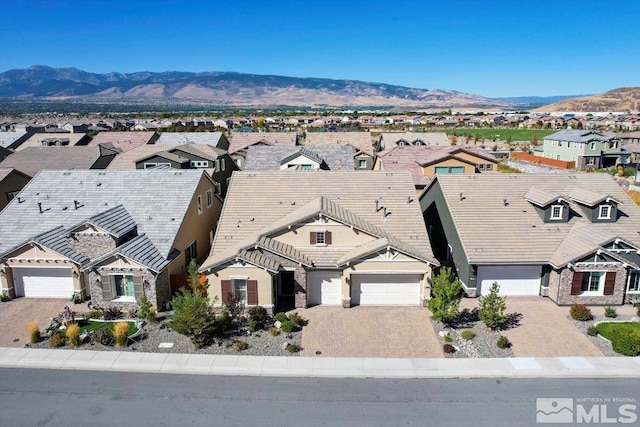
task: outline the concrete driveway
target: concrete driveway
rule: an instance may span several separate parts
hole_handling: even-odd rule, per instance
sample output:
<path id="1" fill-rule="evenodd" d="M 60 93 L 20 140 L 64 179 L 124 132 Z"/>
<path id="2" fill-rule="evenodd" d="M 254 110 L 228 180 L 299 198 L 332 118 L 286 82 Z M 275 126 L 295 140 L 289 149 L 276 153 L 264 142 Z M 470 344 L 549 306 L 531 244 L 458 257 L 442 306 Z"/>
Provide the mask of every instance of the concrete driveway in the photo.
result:
<path id="1" fill-rule="evenodd" d="M 48 325 L 51 319 L 63 311 L 65 306 L 70 304 L 70 300 L 64 299 L 17 298 L 8 302 L 0 302 L 0 347 L 22 347 L 29 342 L 29 335 L 26 328 L 29 322 L 37 320 L 41 331 Z M 73 305 L 71 307 L 73 311 Z"/>
<path id="2" fill-rule="evenodd" d="M 296 309 L 303 318 L 308 320 L 308 325 L 304 327 L 302 334 L 302 356 L 344 357 L 374 357 L 383 358 L 400 357 L 404 358 L 417 357 L 444 357 L 441 348 L 430 322 L 428 309 L 421 307 L 357 307 L 349 308 L 319 306 L 308 309 Z"/>
<path id="3" fill-rule="evenodd" d="M 553 357 L 576 356 L 588 356 L 603 357 L 602 352 L 569 320 L 569 306 L 558 306 L 546 297 L 507 297 L 506 303 L 507 307 L 506 314 L 512 314 L 518 321 L 519 325 L 507 329 L 501 332 L 513 343 L 513 351 L 517 357 Z M 462 300 L 460 308 L 472 309 L 478 307 L 478 299 L 466 299 Z"/>

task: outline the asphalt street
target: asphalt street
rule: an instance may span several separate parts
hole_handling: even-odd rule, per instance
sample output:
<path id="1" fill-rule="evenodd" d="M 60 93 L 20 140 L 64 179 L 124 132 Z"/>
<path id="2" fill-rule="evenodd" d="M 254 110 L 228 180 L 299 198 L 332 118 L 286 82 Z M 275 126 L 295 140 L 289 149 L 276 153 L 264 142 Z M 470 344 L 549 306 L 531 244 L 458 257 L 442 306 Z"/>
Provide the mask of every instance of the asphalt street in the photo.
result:
<path id="1" fill-rule="evenodd" d="M 519 426 L 536 425 L 536 398 L 574 398 L 577 403 L 588 399 L 622 399 L 627 403 L 640 401 L 640 388 L 636 379 L 338 379 L 214 376 L 30 369 L 0 369 L 0 425 L 5 426 L 246 426 L 397 426 Z M 619 403 L 608 403 L 608 413 L 617 416 Z M 626 417 L 621 421 L 630 420 L 628 407 Z M 631 415 L 639 414 L 636 406 Z"/>

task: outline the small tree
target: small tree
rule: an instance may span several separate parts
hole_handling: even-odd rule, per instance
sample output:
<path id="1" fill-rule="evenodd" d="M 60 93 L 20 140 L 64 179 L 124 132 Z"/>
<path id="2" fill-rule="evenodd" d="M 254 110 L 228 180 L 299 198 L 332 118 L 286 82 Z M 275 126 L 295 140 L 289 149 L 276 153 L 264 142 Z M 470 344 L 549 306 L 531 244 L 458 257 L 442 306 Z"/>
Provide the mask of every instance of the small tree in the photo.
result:
<path id="1" fill-rule="evenodd" d="M 432 297 L 427 304 L 435 319 L 445 323 L 450 321 L 458 312 L 459 303 L 462 297 L 462 285 L 459 280 L 452 277 L 450 268 L 442 268 L 439 273 L 432 281 Z"/>
<path id="2" fill-rule="evenodd" d="M 176 331 L 189 337 L 194 345 L 198 348 L 203 348 L 211 343 L 216 332 L 216 319 L 213 309 L 209 303 L 209 298 L 198 291 L 193 292 L 184 288 L 180 288 L 179 294 L 172 299 L 172 304 L 174 313 L 168 325 Z"/>
<path id="3" fill-rule="evenodd" d="M 479 318 L 490 328 L 495 330 L 505 322 L 506 318 L 504 312 L 506 309 L 506 297 L 499 297 L 499 291 L 500 287 L 496 281 L 491 286 L 489 294 L 479 299 Z"/>
<path id="4" fill-rule="evenodd" d="M 192 259 L 188 265 L 187 270 L 188 274 L 187 281 L 190 286 L 192 291 L 197 291 L 203 295 L 207 295 L 208 285 L 208 279 L 206 279 L 202 282 L 200 279 L 201 275 L 198 271 L 198 267 L 196 263 L 195 259 Z"/>

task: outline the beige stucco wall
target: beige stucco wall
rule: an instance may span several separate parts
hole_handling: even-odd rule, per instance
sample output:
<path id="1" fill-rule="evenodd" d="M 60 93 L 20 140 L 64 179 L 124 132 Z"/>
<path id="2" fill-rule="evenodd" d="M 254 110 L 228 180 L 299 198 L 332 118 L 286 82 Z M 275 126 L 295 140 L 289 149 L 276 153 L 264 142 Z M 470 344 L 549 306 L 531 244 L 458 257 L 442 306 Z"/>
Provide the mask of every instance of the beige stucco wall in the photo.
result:
<path id="1" fill-rule="evenodd" d="M 114 256 L 109 258 L 103 262 L 99 264 L 99 267 L 114 268 L 120 269 L 133 268 L 145 269 L 147 268 L 125 257 L 120 256 L 118 257 Z"/>
<path id="2" fill-rule="evenodd" d="M 258 283 L 258 304 L 262 306 L 271 306 L 273 303 L 273 289 L 272 284 L 273 282 L 271 273 L 263 269 L 246 264 L 242 266 L 238 265 L 229 265 L 224 268 L 208 274 L 207 278 L 209 286 L 208 293 L 211 302 L 218 306 L 222 306 L 222 293 L 221 280 L 229 280 L 233 277 L 245 277 L 249 280 L 256 280 Z"/>
<path id="3" fill-rule="evenodd" d="M 66 260 L 67 258 L 57 253 L 47 249 L 38 245 L 32 245 L 28 244 L 8 255 L 7 258 L 10 258 L 8 262 L 17 262 L 20 260 L 30 260 L 34 261 L 41 260 L 41 261 L 48 260 Z"/>
<path id="4" fill-rule="evenodd" d="M 358 246 L 376 239 L 365 233 L 333 221 L 329 221 L 326 223 L 310 223 L 300 226 L 299 225 L 290 230 L 285 230 L 272 236 L 273 239 L 298 248 L 312 246 L 316 245 L 310 245 L 310 233 L 320 230 L 330 231 L 332 234 L 332 244 L 326 248 L 353 247 Z"/>
<path id="5" fill-rule="evenodd" d="M 461 161 L 456 159 L 447 159 L 447 160 L 434 164 L 422 168 L 422 174 L 432 179 L 435 175 L 435 167 L 441 167 L 460 166 L 464 167 L 464 174 L 471 174 L 475 173 L 475 166 Z"/>
<path id="6" fill-rule="evenodd" d="M 186 274 L 186 250 L 193 241 L 197 241 L 197 261 L 199 265 L 205 260 L 209 253 L 210 249 L 210 231 L 216 229 L 222 207 L 222 203 L 214 194 L 213 199 L 213 203 L 211 207 L 207 208 L 207 190 L 211 189 L 215 193 L 215 186 L 207 177 L 203 175 L 200 182 L 187 210 L 180 229 L 173 243 L 173 247 L 181 251 L 177 261 L 172 262 L 169 267 L 169 275 L 176 275 Z M 202 213 L 198 215 L 197 206 L 197 198 L 199 194 L 202 198 Z"/>

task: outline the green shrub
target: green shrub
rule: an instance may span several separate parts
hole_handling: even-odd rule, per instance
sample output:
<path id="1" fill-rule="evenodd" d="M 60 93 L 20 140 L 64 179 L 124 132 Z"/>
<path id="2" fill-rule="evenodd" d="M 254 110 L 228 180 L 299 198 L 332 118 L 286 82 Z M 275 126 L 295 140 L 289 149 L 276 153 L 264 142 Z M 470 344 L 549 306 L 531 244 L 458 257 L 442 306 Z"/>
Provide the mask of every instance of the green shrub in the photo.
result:
<path id="1" fill-rule="evenodd" d="M 286 333 L 288 333 L 293 332 L 296 327 L 296 324 L 292 321 L 288 320 L 281 323 L 281 330 Z"/>
<path id="2" fill-rule="evenodd" d="M 3 293 L 1 294 L 0 295 L 0 302 L 6 302 L 10 301 L 10 297 L 7 295 Z"/>
<path id="3" fill-rule="evenodd" d="M 481 321 L 490 328 L 495 330 L 501 326 L 506 320 L 504 313 L 506 309 L 506 297 L 499 296 L 499 291 L 500 287 L 496 281 L 491 286 L 489 294 L 479 298 L 479 309 L 478 314 Z"/>
<path id="4" fill-rule="evenodd" d="M 461 337 L 466 340 L 471 340 L 475 337 L 475 333 L 471 330 L 467 330 L 469 329 L 461 331 Z"/>
<path id="5" fill-rule="evenodd" d="M 103 311 L 98 309 L 92 309 L 86 314 L 86 318 L 91 319 L 99 319 L 103 317 Z"/>
<path id="6" fill-rule="evenodd" d="M 267 311 L 264 307 L 260 306 L 254 306 L 249 308 L 248 313 L 250 321 L 256 322 L 263 327 L 265 323 L 269 320 L 269 316 Z"/>
<path id="7" fill-rule="evenodd" d="M 615 329 L 611 337 L 611 341 L 613 350 L 618 353 L 626 356 L 630 356 L 634 357 L 640 354 L 640 333 L 629 329 L 618 328 L 620 329 Z"/>
<path id="8" fill-rule="evenodd" d="M 62 332 L 56 332 L 50 337 L 48 342 L 49 346 L 50 347 L 55 348 L 64 346 L 66 342 L 66 337 L 64 333 Z"/>
<path id="9" fill-rule="evenodd" d="M 69 324 L 65 332 L 67 340 L 67 344 L 71 347 L 76 347 L 80 344 L 80 340 L 79 335 L 80 330 L 79 326 L 75 323 Z"/>
<path id="10" fill-rule="evenodd" d="M 274 327 L 270 327 L 269 330 L 270 335 L 275 336 L 279 335 L 280 334 L 280 330 L 278 328 Z"/>
<path id="11" fill-rule="evenodd" d="M 208 346 L 213 340 L 215 334 L 219 331 L 217 327 L 217 319 L 209 302 L 209 298 L 198 292 L 191 292 L 183 287 L 176 296 L 173 297 L 172 302 L 174 313 L 168 325 L 177 332 L 189 337 L 196 348 L 202 348 Z"/>
<path id="12" fill-rule="evenodd" d="M 447 343 L 451 343 L 453 340 L 449 335 L 445 335 L 443 338 L 443 340 Z"/>
<path id="13" fill-rule="evenodd" d="M 225 340 L 224 342 L 224 346 L 225 348 L 229 348 L 233 346 L 234 344 L 234 342 L 230 340 Z"/>
<path id="14" fill-rule="evenodd" d="M 571 317 L 575 320 L 582 321 L 589 321 L 593 319 L 593 316 L 591 310 L 583 304 L 573 304 L 570 308 L 570 313 Z"/>
<path id="15" fill-rule="evenodd" d="M 274 317 L 274 318 L 276 321 L 280 321 L 281 323 L 285 322 L 289 320 L 285 312 L 278 312 Z"/>
<path id="16" fill-rule="evenodd" d="M 458 312 L 459 304 L 462 297 L 462 284 L 458 279 L 454 279 L 450 268 L 442 268 L 437 276 L 432 279 L 432 290 L 431 288 L 432 297 L 428 300 L 427 305 L 436 320 L 446 323 L 450 321 Z"/>
<path id="17" fill-rule="evenodd" d="M 287 351 L 291 353 L 298 353 L 301 349 L 299 345 L 295 344 L 289 344 L 287 347 Z"/>
<path id="18" fill-rule="evenodd" d="M 242 351 L 246 350 L 249 346 L 250 345 L 246 342 L 242 341 L 236 341 L 234 345 L 234 347 L 236 350 L 237 351 Z"/>
<path id="19" fill-rule="evenodd" d="M 261 329 L 262 328 L 260 324 L 259 323 L 255 321 L 251 321 L 249 324 L 249 329 L 251 332 L 255 332 Z"/>
<path id="20" fill-rule="evenodd" d="M 605 307 L 605 317 L 611 318 L 615 318 L 617 317 L 617 313 L 615 308 L 608 306 L 609 307 Z"/>
<path id="21" fill-rule="evenodd" d="M 443 352 L 446 354 L 451 354 L 455 352 L 456 351 L 454 346 L 450 344 L 444 344 L 443 347 Z"/>
<path id="22" fill-rule="evenodd" d="M 497 341 L 497 346 L 502 349 L 510 348 L 512 344 L 511 343 L 508 339 L 508 338 L 504 336 L 500 336 Z"/>
<path id="23" fill-rule="evenodd" d="M 593 326 L 590 326 L 587 330 L 586 334 L 587 333 L 590 336 L 596 336 L 598 335 L 598 331 L 597 327 Z"/>
<path id="24" fill-rule="evenodd" d="M 301 317 L 298 312 L 294 312 L 289 315 L 289 320 L 293 322 L 298 326 L 301 327 L 306 325 L 306 320 Z"/>
<path id="25" fill-rule="evenodd" d="M 149 323 L 153 323 L 156 321 L 156 317 L 157 313 L 156 308 L 153 306 L 151 306 L 148 311 L 145 317 L 146 321 Z"/>
<path id="26" fill-rule="evenodd" d="M 30 343 L 34 344 L 40 341 L 41 335 L 40 337 L 40 333 L 38 321 L 35 320 L 30 322 L 27 326 L 27 330 L 29 334 L 30 338 Z"/>
<path id="27" fill-rule="evenodd" d="M 113 344 L 114 336 L 108 328 L 104 327 L 98 329 L 93 332 L 93 340 L 105 346 L 109 346 Z"/>
<path id="28" fill-rule="evenodd" d="M 146 320 L 152 306 L 152 303 L 151 303 L 146 295 L 143 295 L 138 303 L 139 307 L 139 311 L 138 312 L 139 318 L 144 319 Z"/>

